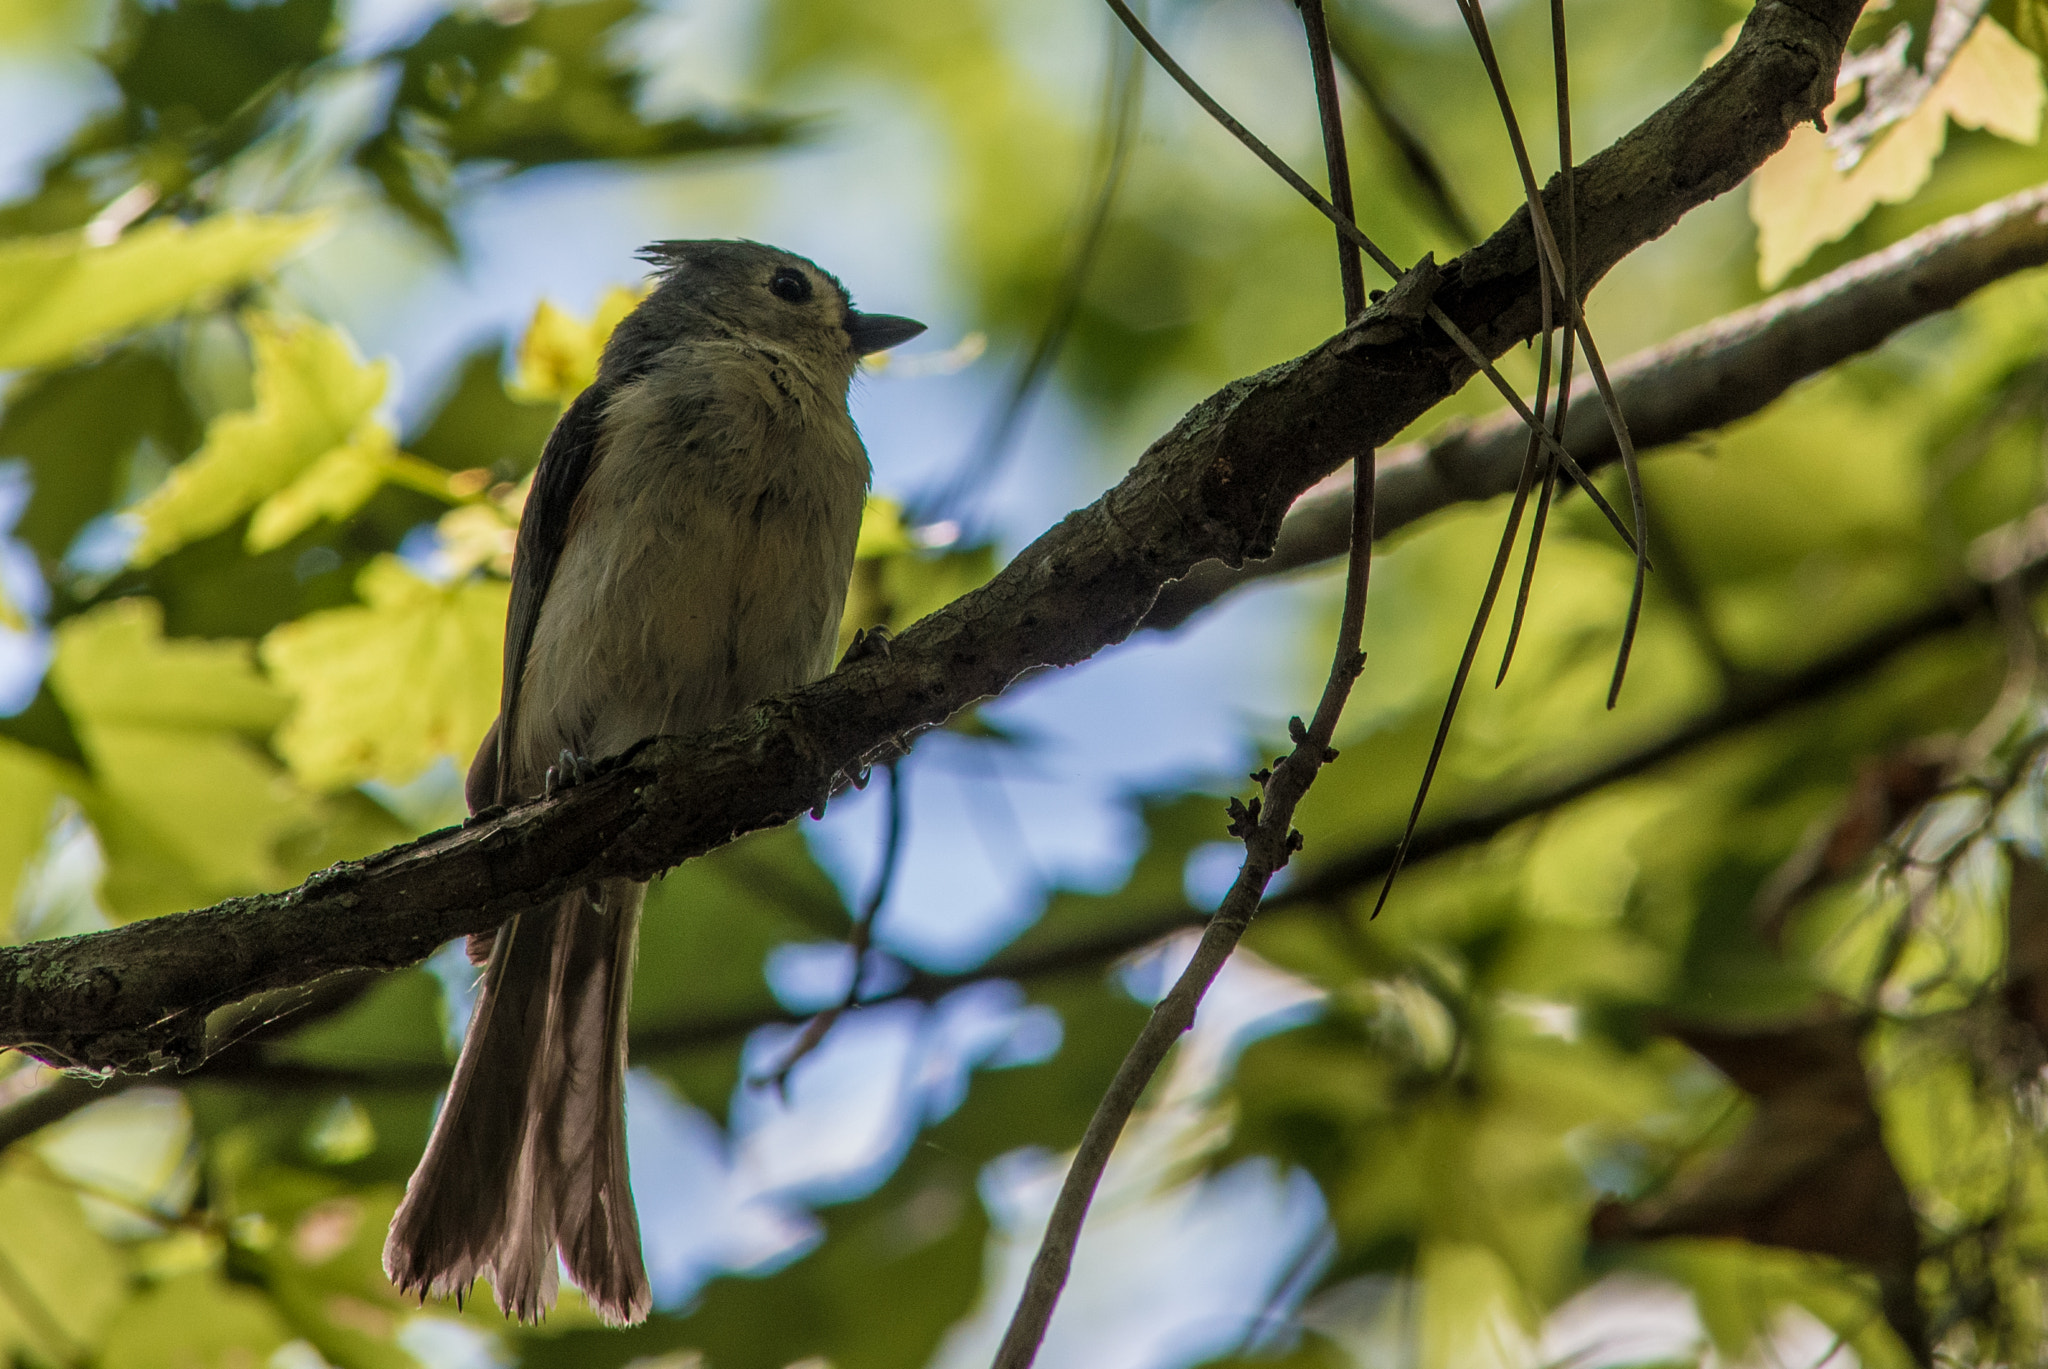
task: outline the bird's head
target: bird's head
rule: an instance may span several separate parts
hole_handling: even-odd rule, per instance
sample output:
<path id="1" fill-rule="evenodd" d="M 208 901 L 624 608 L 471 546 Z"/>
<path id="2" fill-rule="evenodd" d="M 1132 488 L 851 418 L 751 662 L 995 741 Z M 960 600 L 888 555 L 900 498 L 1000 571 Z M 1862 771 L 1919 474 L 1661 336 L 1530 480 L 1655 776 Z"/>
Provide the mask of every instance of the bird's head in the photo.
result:
<path id="1" fill-rule="evenodd" d="M 768 245 L 738 240 L 678 240 L 653 243 L 639 254 L 658 268 L 661 279 L 654 292 L 619 328 L 606 352 L 605 367 L 628 371 L 683 337 L 737 335 L 783 349 L 828 375 L 843 373 L 849 379 L 859 358 L 900 344 L 924 331 L 924 324 L 899 316 L 863 313 L 853 308 L 848 292 L 836 278 L 804 257 Z"/>

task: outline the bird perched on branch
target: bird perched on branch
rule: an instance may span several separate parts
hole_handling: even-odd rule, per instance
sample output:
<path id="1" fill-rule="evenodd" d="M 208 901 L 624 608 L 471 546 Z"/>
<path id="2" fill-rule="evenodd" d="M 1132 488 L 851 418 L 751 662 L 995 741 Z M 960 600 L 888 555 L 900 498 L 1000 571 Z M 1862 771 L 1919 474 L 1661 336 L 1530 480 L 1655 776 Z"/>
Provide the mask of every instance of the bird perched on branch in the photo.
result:
<path id="1" fill-rule="evenodd" d="M 562 415 L 546 444 L 518 534 L 506 634 L 500 715 L 471 765 L 466 788 L 471 810 L 549 793 L 650 736 L 700 731 L 757 700 L 830 671 L 871 468 L 846 404 L 858 360 L 923 332 L 914 320 L 856 312 L 840 282 L 808 260 L 766 245 L 733 241 L 668 241 L 643 250 L 660 282 L 609 338 L 594 382 Z M 459 1294 L 485 1276 L 506 1314 L 531 1321 L 552 1306 L 559 1258 L 599 1316 L 618 1325 L 643 1320 L 652 1304 L 626 1166 L 623 1100 L 627 1009 L 644 885 L 616 878 L 576 891 L 472 940 L 471 957 L 485 962 L 481 993 L 445 1104 L 387 1238 L 383 1265 L 398 1288 L 421 1296 Z"/>

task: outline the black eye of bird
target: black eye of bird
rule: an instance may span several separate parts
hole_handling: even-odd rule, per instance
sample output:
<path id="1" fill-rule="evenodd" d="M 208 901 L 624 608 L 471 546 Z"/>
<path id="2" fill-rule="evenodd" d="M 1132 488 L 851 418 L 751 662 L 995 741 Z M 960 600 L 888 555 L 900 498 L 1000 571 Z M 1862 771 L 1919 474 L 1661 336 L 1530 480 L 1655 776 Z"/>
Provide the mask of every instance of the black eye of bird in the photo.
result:
<path id="1" fill-rule="evenodd" d="M 813 292 L 811 283 L 805 275 L 793 269 L 784 268 L 775 274 L 769 284 L 770 291 L 787 302 L 800 303 L 810 300 Z"/>

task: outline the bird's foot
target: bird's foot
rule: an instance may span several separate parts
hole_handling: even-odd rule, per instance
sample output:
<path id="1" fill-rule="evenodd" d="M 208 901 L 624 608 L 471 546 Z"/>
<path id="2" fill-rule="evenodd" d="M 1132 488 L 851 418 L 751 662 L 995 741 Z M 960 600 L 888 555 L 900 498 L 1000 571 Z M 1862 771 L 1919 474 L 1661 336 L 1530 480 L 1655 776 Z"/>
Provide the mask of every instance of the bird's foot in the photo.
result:
<path id="1" fill-rule="evenodd" d="M 839 664 L 840 669 L 871 659 L 890 659 L 892 636 L 885 627 L 876 626 L 858 630 Z"/>
<path id="2" fill-rule="evenodd" d="M 575 753 L 565 748 L 559 754 L 557 763 L 549 768 L 544 779 L 544 797 L 549 797 L 590 779 L 597 773 L 596 765 L 586 756 Z"/>

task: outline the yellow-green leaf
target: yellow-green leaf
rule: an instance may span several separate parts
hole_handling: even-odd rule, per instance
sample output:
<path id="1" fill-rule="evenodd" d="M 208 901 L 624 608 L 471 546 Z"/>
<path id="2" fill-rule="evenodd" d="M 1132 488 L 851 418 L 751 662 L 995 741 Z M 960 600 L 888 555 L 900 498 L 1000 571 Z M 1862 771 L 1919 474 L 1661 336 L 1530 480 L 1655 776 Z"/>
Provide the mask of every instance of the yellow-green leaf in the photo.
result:
<path id="1" fill-rule="evenodd" d="M 648 293 L 648 288 L 614 287 L 606 292 L 589 322 L 581 321 L 547 300 L 540 303 L 517 352 L 515 374 L 507 389 L 516 399 L 531 401 L 552 400 L 566 406 L 594 380 L 602 348 L 617 325 Z"/>
<path id="2" fill-rule="evenodd" d="M 885 496 L 873 495 L 865 503 L 857 541 L 856 558 L 862 560 L 905 553 L 914 549 L 898 502 Z"/>
<path id="3" fill-rule="evenodd" d="M 72 618 L 58 628 L 50 682 L 88 758 L 94 786 L 80 798 L 106 849 L 109 864 L 104 890 L 109 910 L 123 920 L 291 883 L 300 870 L 285 854 L 285 843 L 319 823 L 317 802 L 290 781 L 264 751 L 260 740 L 286 715 L 287 701 L 255 669 L 249 643 L 164 640 L 159 606 L 130 597 Z"/>
<path id="4" fill-rule="evenodd" d="M 252 313 L 246 321 L 254 354 L 254 408 L 221 416 L 209 426 L 203 446 L 130 513 L 141 524 L 132 563 L 145 567 L 185 544 L 219 531 L 264 501 L 286 491 L 282 504 L 267 514 L 262 526 L 266 537 L 292 525 L 310 504 L 316 513 L 356 493 L 368 454 L 391 452 L 391 436 L 371 415 L 386 391 L 387 366 L 361 362 L 341 332 L 323 325 Z M 312 474 L 325 457 L 346 449 L 330 471 Z M 256 529 L 251 527 L 252 550 L 261 550 Z M 312 473 L 304 489 L 293 484 Z"/>
<path id="5" fill-rule="evenodd" d="M 1441 1242 L 1427 1246 L 1420 1257 L 1422 1304 L 1418 1320 L 1419 1362 L 1430 1369 L 1475 1369 L 1496 1366 L 1500 1369 L 1536 1358 L 1525 1323 L 1528 1311 L 1511 1274 L 1494 1253 L 1476 1244 Z"/>
<path id="6" fill-rule="evenodd" d="M 19 1282 L 15 1296 L 0 1298 L 0 1354 L 10 1362 L 65 1364 L 84 1362 L 98 1345 L 105 1324 L 124 1294 L 127 1275 L 119 1250 L 89 1226 L 76 1195 L 21 1147 L 0 1169 L 0 1253 Z"/>
<path id="7" fill-rule="evenodd" d="M 2048 54 L 2048 0 L 2016 0 L 2015 19 L 2015 36 L 2027 47 L 2038 54 Z"/>
<path id="8" fill-rule="evenodd" d="M 292 1338 L 291 1331 L 275 1307 L 259 1293 L 212 1272 L 195 1272 L 170 1279 L 127 1303 L 111 1328 L 99 1364 L 105 1369 L 240 1369 L 261 1364 L 266 1356 Z"/>
<path id="9" fill-rule="evenodd" d="M 81 781 L 74 768 L 42 751 L 8 740 L 0 740 L 0 792 L 7 794 L 7 802 L 0 806 L 0 941 L 10 940 L 8 932 L 19 924 L 23 875 L 45 846 L 50 834 L 53 806 L 60 795 L 76 789 Z"/>
<path id="10" fill-rule="evenodd" d="M 1809 125 L 1796 128 L 1784 148 L 1752 176 L 1750 213 L 1759 230 L 1759 281 L 1768 288 L 1776 286 L 1821 245 L 1844 237 L 1880 203 L 1901 204 L 1921 190 L 1945 144 L 1948 121 L 2029 145 L 2038 140 L 2044 99 L 2041 61 L 1988 16 L 1982 20 L 1914 112 L 1886 131 L 1860 160 L 1846 172 L 1836 166 L 1836 154 L 1823 135 Z"/>
<path id="11" fill-rule="evenodd" d="M 363 605 L 320 612 L 277 628 L 263 642 L 260 656 L 274 678 L 296 697 L 296 708 L 276 738 L 279 751 L 302 784 L 324 790 L 373 778 L 408 781 L 444 754 L 465 761 L 496 716 L 501 672 L 502 633 L 510 587 L 504 581 L 476 577 L 441 587 L 420 578 L 395 557 L 380 557 L 365 568 L 356 585 Z"/>
<path id="12" fill-rule="evenodd" d="M 374 494 L 395 465 L 397 454 L 390 431 L 379 424 L 365 423 L 347 443 L 330 450 L 288 486 L 264 501 L 253 513 L 245 544 L 253 555 L 279 547 L 323 518 L 338 522 L 352 515 Z"/>
<path id="13" fill-rule="evenodd" d="M 66 0 L 0 0 L 0 46 L 17 53 L 75 45 L 90 33 L 91 8 Z"/>
<path id="14" fill-rule="evenodd" d="M 287 714 L 289 701 L 255 669 L 249 642 L 165 640 L 160 606 L 143 598 L 126 598 L 67 620 L 58 630 L 51 682 L 74 720 L 88 725 L 125 724 L 194 730 L 230 730 L 259 738 L 267 735 Z"/>
<path id="15" fill-rule="evenodd" d="M 322 215 L 268 216 L 224 213 L 191 227 L 168 219 L 148 224 L 103 247 L 88 247 L 75 232 L 0 243 L 0 368 L 29 368 L 60 364 L 114 338 L 218 299 L 224 292 L 263 274 L 326 225 Z"/>
<path id="16" fill-rule="evenodd" d="M 1984 18 L 1936 86 L 1950 118 L 1961 127 L 1984 130 L 2002 138 L 2031 145 L 2039 139 L 2044 102 L 2048 97 L 2044 91 L 2041 60 L 1992 19 Z"/>

